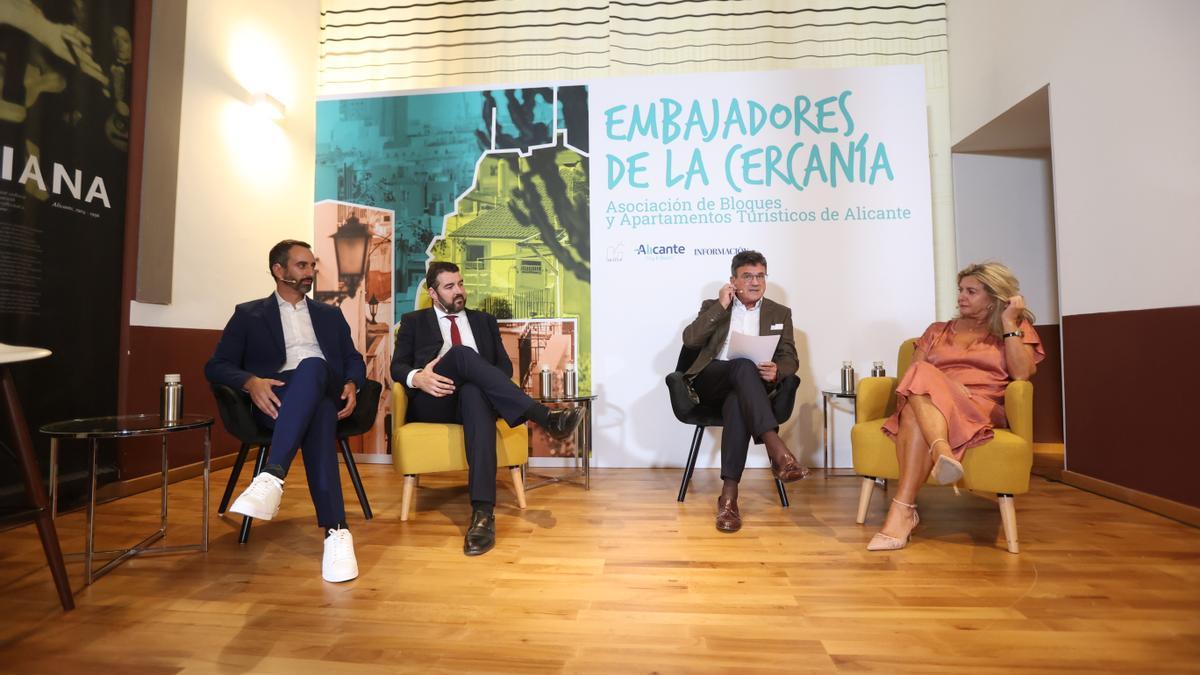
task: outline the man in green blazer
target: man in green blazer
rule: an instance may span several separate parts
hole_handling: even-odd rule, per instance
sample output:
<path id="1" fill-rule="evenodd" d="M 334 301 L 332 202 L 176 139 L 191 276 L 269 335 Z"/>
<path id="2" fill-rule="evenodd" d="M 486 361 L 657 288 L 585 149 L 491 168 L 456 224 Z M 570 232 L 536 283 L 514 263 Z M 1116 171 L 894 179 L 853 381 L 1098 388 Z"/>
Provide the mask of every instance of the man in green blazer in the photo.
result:
<path id="1" fill-rule="evenodd" d="M 798 363 L 790 308 L 765 298 L 767 263 L 761 252 L 747 250 L 736 254 L 732 260 L 730 281 L 720 289 L 717 298 L 704 300 L 696 318 L 683 331 L 683 342 L 686 347 L 699 350 L 698 356 L 685 373 L 701 404 L 721 408 L 723 421 L 721 468 L 723 487 L 717 505 L 716 528 L 723 532 L 737 532 L 742 523 L 737 504 L 738 485 L 745 466 L 750 438 L 765 445 L 774 477 L 785 482 L 797 481 L 808 475 L 808 470 L 800 465 L 779 435 L 770 399 L 779 382 L 798 371 Z M 780 335 L 772 360 L 757 364 L 745 358 L 728 359 L 733 332 L 757 336 Z"/>

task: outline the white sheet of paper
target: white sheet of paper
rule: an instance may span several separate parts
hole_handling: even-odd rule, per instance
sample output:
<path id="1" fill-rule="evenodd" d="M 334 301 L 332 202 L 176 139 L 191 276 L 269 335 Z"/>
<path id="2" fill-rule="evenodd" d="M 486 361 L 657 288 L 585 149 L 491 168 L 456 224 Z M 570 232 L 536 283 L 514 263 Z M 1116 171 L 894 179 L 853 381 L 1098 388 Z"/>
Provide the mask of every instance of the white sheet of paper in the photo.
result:
<path id="1" fill-rule="evenodd" d="M 753 336 L 734 331 L 732 335 L 727 359 L 747 358 L 756 364 L 771 361 L 780 338 L 780 335 Z"/>

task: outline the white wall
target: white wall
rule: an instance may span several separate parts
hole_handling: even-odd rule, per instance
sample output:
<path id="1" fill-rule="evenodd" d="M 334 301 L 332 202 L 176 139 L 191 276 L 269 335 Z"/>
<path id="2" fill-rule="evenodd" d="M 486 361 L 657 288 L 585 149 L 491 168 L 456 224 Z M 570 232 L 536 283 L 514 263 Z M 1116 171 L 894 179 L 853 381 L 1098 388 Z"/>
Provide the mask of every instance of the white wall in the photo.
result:
<path id="1" fill-rule="evenodd" d="M 131 304 L 132 325 L 222 329 L 236 303 L 266 295 L 273 289 L 266 262 L 269 247 L 282 238 L 312 239 L 313 224 L 315 104 L 319 40 L 319 0 L 207 0 L 188 2 L 175 221 L 174 291 L 170 305 Z M 276 123 L 257 114 L 247 105 L 251 92 L 267 91 L 286 105 L 286 118 Z M 147 153 L 154 153 L 153 138 L 147 139 Z"/>
<path id="2" fill-rule="evenodd" d="M 955 153 L 953 157 L 957 259 L 959 270 L 969 264 L 994 259 L 1009 266 L 1020 281 L 1027 306 L 1035 313 L 1038 323 L 1051 324 L 1059 322 L 1058 283 L 1056 274 L 1051 165 L 1048 157 L 1027 157 Z"/>
<path id="3" fill-rule="evenodd" d="M 1005 3 L 951 0 L 948 5 L 952 142 L 957 142 L 1049 82 L 1049 92 L 1061 310 L 1063 315 L 1200 304 L 1200 284 L 1185 277 L 1200 246 L 1200 220 L 1194 199 L 1200 180 L 1200 61 L 1200 3 L 1189 0 L 1009 0 Z"/>

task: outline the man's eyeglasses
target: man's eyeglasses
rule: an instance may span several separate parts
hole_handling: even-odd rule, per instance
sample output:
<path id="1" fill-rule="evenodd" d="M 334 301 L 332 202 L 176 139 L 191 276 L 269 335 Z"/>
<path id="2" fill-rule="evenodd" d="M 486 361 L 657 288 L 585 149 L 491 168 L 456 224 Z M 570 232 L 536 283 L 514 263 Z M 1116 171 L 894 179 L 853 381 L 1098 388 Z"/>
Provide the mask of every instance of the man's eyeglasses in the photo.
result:
<path id="1" fill-rule="evenodd" d="M 768 278 L 766 273 L 755 274 L 745 273 L 738 276 L 738 279 L 746 283 L 757 281 L 764 282 Z"/>

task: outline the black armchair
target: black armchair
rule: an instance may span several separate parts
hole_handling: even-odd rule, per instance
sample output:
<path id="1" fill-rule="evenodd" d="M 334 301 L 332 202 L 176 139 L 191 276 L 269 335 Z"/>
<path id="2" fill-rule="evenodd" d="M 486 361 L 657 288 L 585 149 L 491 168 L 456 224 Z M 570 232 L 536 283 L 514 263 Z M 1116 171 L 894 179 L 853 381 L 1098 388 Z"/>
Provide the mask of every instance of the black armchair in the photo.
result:
<path id="1" fill-rule="evenodd" d="M 227 431 L 238 439 L 241 443 L 229 480 L 218 508 L 218 514 L 223 515 L 226 511 L 251 448 L 259 447 L 254 472 L 255 476 L 262 470 L 270 450 L 271 431 L 257 423 L 252 412 L 252 403 L 247 393 L 222 385 L 216 384 L 211 387 L 217 403 L 219 415 Z M 364 433 L 373 426 L 383 385 L 368 379 L 358 394 L 356 409 L 350 416 L 337 423 L 337 438 L 344 462 L 366 519 L 370 520 L 373 516 L 359 473 L 348 443 L 348 438 Z M 244 516 L 239 537 L 239 543 L 247 543 L 252 519 Z"/>
<path id="2" fill-rule="evenodd" d="M 680 352 L 674 372 L 665 377 L 674 416 L 682 423 L 696 426 L 677 499 L 683 503 L 696 464 L 703 431 L 708 426 L 722 426 L 721 410 L 701 405 L 692 399 L 692 392 L 684 377 L 684 373 L 697 357 L 699 350 L 683 346 Z M 792 375 L 783 379 L 770 395 L 776 421 L 782 425 L 790 417 L 800 380 L 798 376 Z M 789 502 L 784 483 L 776 479 L 776 485 L 782 507 L 789 507 Z"/>
<path id="3" fill-rule="evenodd" d="M 382 385 L 378 382 L 368 379 L 358 394 L 356 406 L 353 412 L 346 418 L 338 422 L 336 432 L 343 459 L 366 520 L 372 519 L 373 515 L 354 460 L 349 446 L 348 439 L 365 433 L 373 427 L 378 413 L 379 401 L 382 391 Z"/>

